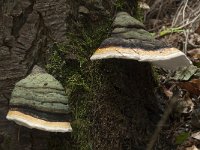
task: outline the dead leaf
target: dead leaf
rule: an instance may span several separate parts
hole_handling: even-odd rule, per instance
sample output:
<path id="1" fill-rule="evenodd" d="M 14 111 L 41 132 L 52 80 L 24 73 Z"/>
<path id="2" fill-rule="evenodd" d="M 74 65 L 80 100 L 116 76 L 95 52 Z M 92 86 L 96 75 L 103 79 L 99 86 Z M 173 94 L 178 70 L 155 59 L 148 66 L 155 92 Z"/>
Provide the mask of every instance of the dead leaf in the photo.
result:
<path id="1" fill-rule="evenodd" d="M 186 113 L 184 114 L 192 112 L 194 109 L 194 104 L 188 94 L 185 95 L 185 96 L 177 101 L 176 110 L 175 108 L 176 112 L 181 113 Z"/>
<path id="2" fill-rule="evenodd" d="M 196 48 L 196 49 L 189 50 L 187 53 L 191 56 L 196 58 L 200 58 L 200 48 Z"/>
<path id="3" fill-rule="evenodd" d="M 189 147 L 188 147 L 184 150 L 199 150 L 194 144 L 193 146 Z"/>
<path id="4" fill-rule="evenodd" d="M 200 69 L 199 67 L 194 75 L 195 76 L 199 78 L 200 78 Z"/>
<path id="5" fill-rule="evenodd" d="M 190 94 L 193 94 L 199 96 L 200 94 L 200 79 L 192 79 L 191 81 L 185 82 L 180 82 L 176 84 L 183 89 L 187 90 Z"/>
<path id="6" fill-rule="evenodd" d="M 191 60 L 196 63 L 200 62 L 200 48 L 196 48 L 198 49 L 194 49 L 187 52 Z"/>
<path id="7" fill-rule="evenodd" d="M 164 93 L 166 97 L 170 98 L 174 95 L 173 94 L 171 86 L 168 90 L 163 84 L 162 88 Z"/>
<path id="8" fill-rule="evenodd" d="M 176 80 L 187 81 L 195 74 L 198 69 L 196 66 L 190 65 L 189 67 L 185 67 L 181 68 L 175 72 L 174 78 L 173 76 L 172 79 Z"/>
<path id="9" fill-rule="evenodd" d="M 200 25 L 198 25 L 195 31 L 195 33 L 200 34 Z"/>
<path id="10" fill-rule="evenodd" d="M 199 89 L 200 89 L 200 79 L 193 79 L 188 82 L 191 82 L 193 85 L 194 86 Z"/>
<path id="11" fill-rule="evenodd" d="M 191 137 L 196 139 L 199 140 L 200 140 L 200 130 L 199 132 L 193 133 L 191 136 Z"/>

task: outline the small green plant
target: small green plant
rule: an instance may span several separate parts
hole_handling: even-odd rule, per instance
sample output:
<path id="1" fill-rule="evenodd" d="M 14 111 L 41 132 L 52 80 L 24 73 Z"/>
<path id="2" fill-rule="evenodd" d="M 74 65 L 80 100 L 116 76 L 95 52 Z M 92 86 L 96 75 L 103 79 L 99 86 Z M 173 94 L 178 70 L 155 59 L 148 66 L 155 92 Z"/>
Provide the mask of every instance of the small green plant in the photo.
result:
<path id="1" fill-rule="evenodd" d="M 176 33 L 182 33 L 184 30 L 180 28 L 165 28 L 167 29 L 163 29 L 163 30 L 159 32 L 159 36 L 161 37 L 169 34 Z"/>
<path id="2" fill-rule="evenodd" d="M 175 144 L 176 143 L 177 144 L 181 144 L 191 135 L 187 132 L 183 132 L 179 134 L 176 138 Z"/>

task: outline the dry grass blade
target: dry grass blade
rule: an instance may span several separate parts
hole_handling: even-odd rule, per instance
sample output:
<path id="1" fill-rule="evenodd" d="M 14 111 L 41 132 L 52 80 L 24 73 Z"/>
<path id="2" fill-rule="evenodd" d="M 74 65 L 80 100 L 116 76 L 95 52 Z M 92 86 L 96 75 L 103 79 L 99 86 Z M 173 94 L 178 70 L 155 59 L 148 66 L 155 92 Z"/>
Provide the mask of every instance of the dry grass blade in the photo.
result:
<path id="1" fill-rule="evenodd" d="M 199 25 L 200 17 L 200 4 L 199 6 L 200 1 L 190 2 L 192 1 L 185 0 L 181 2 L 172 22 L 171 28 L 172 27 L 176 27 L 182 29 L 186 27 L 188 28 L 184 31 L 185 41 L 183 43 L 183 50 L 186 54 L 189 41 L 189 37 L 190 33 L 194 32 Z"/>
<path id="2" fill-rule="evenodd" d="M 172 22 L 172 27 L 178 27 L 182 28 L 192 24 L 199 20 L 200 20 L 200 7 L 199 3 L 200 3 L 199 1 L 192 2 L 187 0 L 183 0 L 185 1 L 182 1 L 178 8 L 176 13 Z"/>

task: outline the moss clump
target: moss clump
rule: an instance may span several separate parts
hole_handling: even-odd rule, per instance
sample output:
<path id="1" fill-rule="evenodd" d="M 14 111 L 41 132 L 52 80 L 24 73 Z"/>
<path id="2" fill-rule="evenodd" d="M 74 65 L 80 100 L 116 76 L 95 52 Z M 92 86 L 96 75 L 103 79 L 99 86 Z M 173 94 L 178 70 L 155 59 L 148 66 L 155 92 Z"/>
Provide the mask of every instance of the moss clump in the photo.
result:
<path id="1" fill-rule="evenodd" d="M 92 125 L 92 121 L 89 114 L 91 114 L 91 108 L 94 102 L 94 96 L 97 92 L 97 87 L 101 85 L 101 79 L 99 79 L 103 76 L 99 74 L 99 70 L 95 67 L 99 64 L 90 62 L 90 57 L 95 50 L 106 37 L 108 36 L 109 32 L 108 32 L 111 25 L 111 20 L 104 20 L 104 22 L 94 25 L 87 24 L 80 28 L 79 24 L 72 23 L 73 25 L 67 35 L 69 42 L 68 44 L 61 44 L 55 43 L 50 50 L 50 54 L 49 61 L 46 67 L 50 73 L 56 77 L 63 84 L 66 89 L 71 89 L 70 100 L 70 106 L 72 111 L 73 117 L 72 125 L 73 131 L 71 135 L 71 139 L 72 143 L 66 142 L 66 146 L 62 147 L 67 147 L 71 149 L 86 150 L 92 149 L 92 143 L 90 135 L 90 129 Z M 56 144 L 50 144 L 52 145 L 51 149 L 56 149 Z"/>
<path id="2" fill-rule="evenodd" d="M 121 11 L 125 9 L 126 8 L 126 4 L 124 0 L 118 0 L 114 3 L 114 8 L 115 6 L 116 10 Z"/>

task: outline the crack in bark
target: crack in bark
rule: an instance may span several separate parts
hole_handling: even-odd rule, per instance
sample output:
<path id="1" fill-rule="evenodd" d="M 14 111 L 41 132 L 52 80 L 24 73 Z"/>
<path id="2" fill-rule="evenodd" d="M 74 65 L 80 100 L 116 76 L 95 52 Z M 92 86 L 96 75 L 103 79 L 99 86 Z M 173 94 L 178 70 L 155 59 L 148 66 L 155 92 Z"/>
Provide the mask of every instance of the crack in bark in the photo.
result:
<path id="1" fill-rule="evenodd" d="M 41 13 L 42 12 L 37 11 L 38 14 L 41 22 L 41 27 L 42 25 L 46 32 L 46 35 L 53 43 L 56 42 L 56 38 L 55 40 L 51 35 L 51 31 L 45 24 L 44 18 L 43 17 Z"/>
<path id="2" fill-rule="evenodd" d="M 30 6 L 27 7 L 19 16 L 13 17 L 13 24 L 11 34 L 12 35 L 16 38 L 19 36 L 19 32 L 20 30 L 26 22 L 28 17 L 33 11 L 33 7 L 35 3 L 35 0 L 30 0 L 31 3 Z"/>
<path id="3" fill-rule="evenodd" d="M 28 61 L 33 63 L 28 65 L 30 67 L 28 71 L 27 72 L 28 75 L 31 71 L 33 67 L 36 63 L 38 59 L 38 55 L 41 50 L 42 52 L 42 47 L 39 46 L 42 46 L 44 42 L 46 41 L 47 40 L 45 39 L 43 40 L 46 40 L 45 41 L 43 41 L 40 40 L 43 39 L 43 37 L 48 36 L 46 35 L 47 31 L 47 27 L 44 24 L 44 22 L 41 14 L 37 11 L 37 13 L 39 17 L 38 22 L 38 26 L 36 30 L 37 31 L 36 34 L 35 38 L 32 42 L 31 47 L 27 50 L 23 60 L 19 62 L 22 64 L 25 63 L 28 58 L 31 58 L 35 60 L 31 61 L 30 60 Z M 40 48 L 36 50 L 36 57 L 30 57 L 31 53 L 36 47 Z"/>

